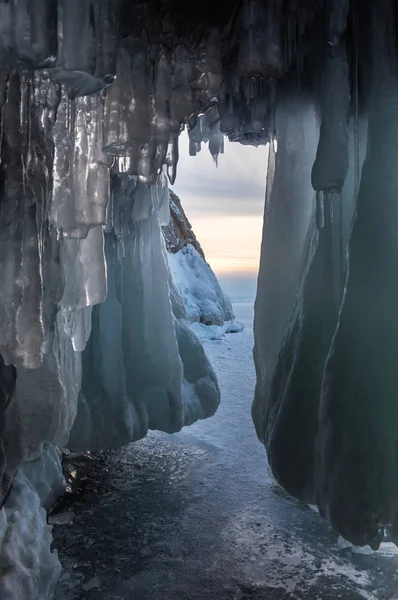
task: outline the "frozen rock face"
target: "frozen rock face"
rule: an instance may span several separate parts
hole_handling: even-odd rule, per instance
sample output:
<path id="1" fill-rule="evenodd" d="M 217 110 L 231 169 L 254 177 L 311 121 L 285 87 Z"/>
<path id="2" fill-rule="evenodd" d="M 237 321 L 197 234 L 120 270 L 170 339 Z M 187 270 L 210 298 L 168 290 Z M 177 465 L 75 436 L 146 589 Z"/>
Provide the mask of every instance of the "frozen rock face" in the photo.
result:
<path id="1" fill-rule="evenodd" d="M 232 322 L 234 318 L 231 302 L 222 289 L 215 275 L 210 266 L 206 261 L 203 251 L 195 235 L 183 209 L 179 197 L 170 191 L 170 220 L 168 225 L 163 228 L 167 248 L 169 252 L 169 262 L 173 279 L 184 301 L 188 320 L 191 323 L 199 323 L 210 326 L 224 326 L 225 321 Z"/>
<path id="2" fill-rule="evenodd" d="M 171 253 L 174 254 L 183 248 L 189 245 L 193 246 L 203 259 L 205 260 L 204 253 L 192 229 L 192 227 L 184 211 L 179 198 L 171 189 L 170 192 L 170 222 L 162 228 L 165 236 L 167 250 Z"/>
<path id="3" fill-rule="evenodd" d="M 196 322 L 206 325 L 223 325 L 225 321 L 232 321 L 234 316 L 230 300 L 222 290 L 214 273 L 211 268 L 192 245 L 188 245 L 176 253 L 170 255 L 169 260 L 173 279 L 183 298 L 185 303 L 188 319 L 192 323 Z"/>

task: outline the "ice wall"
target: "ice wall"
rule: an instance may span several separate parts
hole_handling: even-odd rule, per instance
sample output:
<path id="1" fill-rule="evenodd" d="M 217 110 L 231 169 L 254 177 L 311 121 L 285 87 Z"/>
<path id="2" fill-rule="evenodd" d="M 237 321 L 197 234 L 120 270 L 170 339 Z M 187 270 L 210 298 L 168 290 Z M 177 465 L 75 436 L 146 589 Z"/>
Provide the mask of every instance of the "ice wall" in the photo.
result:
<path id="1" fill-rule="evenodd" d="M 305 66 L 301 71 L 302 84 L 290 87 L 286 80 L 278 86 L 285 94 L 277 101 L 275 120 L 278 136 L 277 155 L 271 147 L 255 324 L 255 355 L 257 381 L 253 412 L 258 436 L 265 445 L 273 475 L 288 492 L 305 502 L 318 504 L 321 514 L 329 519 L 333 527 L 353 543 L 377 548 L 384 539 L 396 539 L 398 421 L 396 412 L 397 374 L 396 287 L 396 213 L 397 183 L 393 157 L 396 145 L 398 72 L 396 37 L 397 16 L 395 3 L 385 0 L 380 3 L 330 3 L 323 16 L 328 33 L 323 42 L 307 39 L 313 50 L 308 56 L 312 86 L 309 96 L 305 96 Z"/>
<path id="2" fill-rule="evenodd" d="M 91 316 L 91 334 L 86 348 L 82 354 L 82 385 L 79 397 L 78 413 L 67 445 L 73 450 L 114 448 L 145 436 L 149 429 L 160 429 L 172 433 L 200 418 L 214 414 L 219 402 L 219 392 L 216 377 L 207 359 L 202 358 L 203 368 L 194 375 L 187 376 L 186 360 L 193 361 L 200 342 L 192 335 L 184 339 L 184 352 L 180 351 L 182 323 L 187 314 L 173 316 L 170 300 L 169 281 L 170 275 L 164 238 L 160 227 L 169 222 L 169 192 L 165 175 L 160 176 L 157 184 L 148 187 L 133 176 L 126 173 L 115 172 L 112 179 L 112 194 L 105 231 L 105 251 L 107 270 L 108 293 L 104 302 L 94 307 Z M 188 393 L 185 385 L 188 379 L 192 388 Z"/>

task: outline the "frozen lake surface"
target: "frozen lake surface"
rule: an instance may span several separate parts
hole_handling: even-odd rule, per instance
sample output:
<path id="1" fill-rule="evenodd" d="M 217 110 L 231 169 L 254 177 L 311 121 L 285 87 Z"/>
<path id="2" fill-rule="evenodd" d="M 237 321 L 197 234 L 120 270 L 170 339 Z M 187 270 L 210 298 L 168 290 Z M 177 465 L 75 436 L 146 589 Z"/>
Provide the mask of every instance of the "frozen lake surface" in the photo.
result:
<path id="1" fill-rule="evenodd" d="M 252 358 L 253 336 L 252 329 L 253 307 L 251 303 L 234 304 L 237 319 L 245 324 L 245 330 L 204 344 L 218 375 L 223 401 L 215 417 L 198 423 L 178 434 L 170 436 L 155 432 L 142 441 L 120 450 L 101 454 L 79 469 L 88 478 L 83 492 L 74 507 L 76 518 L 74 525 L 55 527 L 54 536 L 64 570 L 58 589 L 57 600 L 97 599 L 140 600 L 269 600 L 300 598 L 308 600 L 392 598 L 398 588 L 396 580 L 397 559 L 378 556 L 351 556 L 350 551 L 338 551 L 337 538 L 315 512 L 293 501 L 274 484 L 267 472 L 265 450 L 256 437 L 250 414 L 255 382 L 255 373 Z"/>

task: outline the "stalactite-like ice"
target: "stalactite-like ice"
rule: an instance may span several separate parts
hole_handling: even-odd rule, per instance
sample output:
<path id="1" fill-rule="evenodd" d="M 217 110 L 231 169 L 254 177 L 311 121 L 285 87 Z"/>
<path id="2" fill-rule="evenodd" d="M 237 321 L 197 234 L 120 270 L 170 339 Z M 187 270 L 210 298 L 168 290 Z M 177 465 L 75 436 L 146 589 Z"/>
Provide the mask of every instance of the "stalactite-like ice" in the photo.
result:
<path id="1" fill-rule="evenodd" d="M 102 153 L 103 141 L 103 99 L 99 96 L 89 96 L 70 102 L 64 90 L 57 112 L 53 132 L 55 145 L 54 168 L 54 185 L 51 206 L 51 220 L 55 227 L 66 237 L 85 238 L 90 229 L 103 224 L 109 197 L 109 170 L 113 158 Z"/>

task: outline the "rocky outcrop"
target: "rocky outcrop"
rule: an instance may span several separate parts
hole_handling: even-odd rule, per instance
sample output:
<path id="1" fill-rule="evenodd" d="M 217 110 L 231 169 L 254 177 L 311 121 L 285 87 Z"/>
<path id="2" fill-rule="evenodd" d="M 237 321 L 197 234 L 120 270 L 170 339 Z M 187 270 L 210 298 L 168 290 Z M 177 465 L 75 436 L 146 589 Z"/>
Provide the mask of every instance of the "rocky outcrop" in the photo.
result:
<path id="1" fill-rule="evenodd" d="M 219 337 L 225 333 L 239 331 L 244 327 L 234 321 L 234 315 L 230 299 L 223 291 L 212 268 L 207 262 L 202 248 L 182 207 L 180 199 L 174 192 L 170 191 L 169 201 L 170 207 L 170 220 L 168 225 L 163 228 L 166 244 L 169 254 L 169 262 L 173 281 L 184 301 L 187 318 L 190 323 L 206 327 L 204 329 L 196 327 L 196 332 L 202 337 Z"/>
<path id="2" fill-rule="evenodd" d="M 181 204 L 179 197 L 170 189 L 170 220 L 168 225 L 163 228 L 167 248 L 170 253 L 174 254 L 189 244 L 193 246 L 205 261 L 205 256 L 203 250 L 192 229 L 191 223 L 189 221 Z"/>

